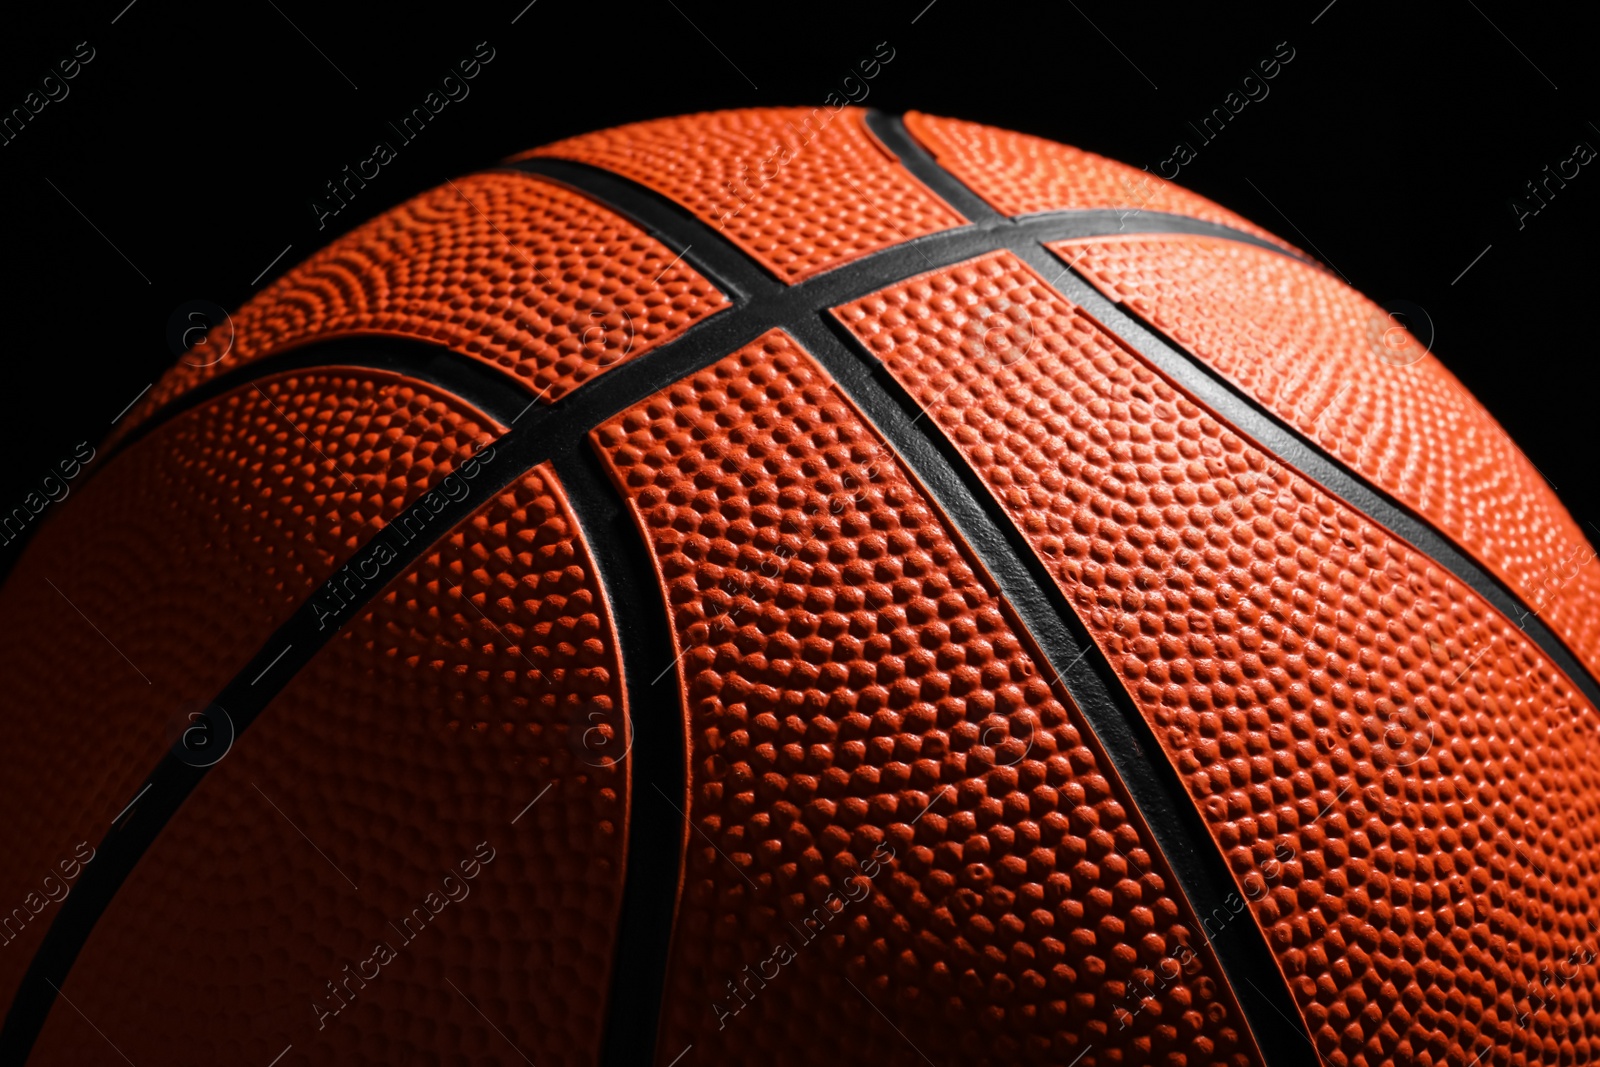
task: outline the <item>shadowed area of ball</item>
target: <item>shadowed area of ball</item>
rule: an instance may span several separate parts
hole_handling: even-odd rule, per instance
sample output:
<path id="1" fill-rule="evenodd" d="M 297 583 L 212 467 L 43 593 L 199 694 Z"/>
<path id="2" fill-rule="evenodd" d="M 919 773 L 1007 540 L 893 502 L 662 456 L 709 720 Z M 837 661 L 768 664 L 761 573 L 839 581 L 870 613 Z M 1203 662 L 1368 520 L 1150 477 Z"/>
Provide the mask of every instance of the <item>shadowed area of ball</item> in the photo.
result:
<path id="1" fill-rule="evenodd" d="M 1 718 L 0 1058 L 21 1063 L 478 1063 L 720 1065 L 1508 1065 L 1546 1067 L 1592 1059 L 1600 976 L 1600 775 L 1593 760 L 1600 579 L 1585 536 L 1515 445 L 1417 337 L 1372 329 L 1382 310 L 1292 246 L 1204 197 L 1087 151 L 963 120 L 820 106 L 683 115 L 572 137 L 422 193 L 332 241 L 237 308 L 225 356 L 181 360 L 120 425 L 97 469 L 45 519 L 0 594 L 10 706 Z M 177 751 L 208 703 L 238 731 L 216 759 Z"/>

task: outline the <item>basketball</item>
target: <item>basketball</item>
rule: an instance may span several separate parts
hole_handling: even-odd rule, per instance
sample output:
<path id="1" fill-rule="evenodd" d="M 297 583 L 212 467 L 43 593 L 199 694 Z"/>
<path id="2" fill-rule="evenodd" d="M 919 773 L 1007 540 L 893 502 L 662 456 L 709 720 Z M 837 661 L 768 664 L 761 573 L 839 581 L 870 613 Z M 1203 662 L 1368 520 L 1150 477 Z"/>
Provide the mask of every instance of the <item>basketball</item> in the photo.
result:
<path id="1" fill-rule="evenodd" d="M 1591 1062 L 1600 1030 L 1600 576 L 1589 541 L 1529 460 L 1432 351 L 1431 329 L 1356 292 L 1316 256 L 1150 170 L 1021 133 L 917 112 L 897 117 L 835 101 L 652 120 L 561 140 L 440 185 L 337 236 L 205 331 L 102 439 L 61 458 L 12 532 L 28 543 L 0 592 L 10 713 L 1 717 L 0 1062 L 35 1067 L 88 1064 L 989 1065 L 1548 1065 Z M 367 213 L 362 161 L 326 183 L 318 218 Z"/>

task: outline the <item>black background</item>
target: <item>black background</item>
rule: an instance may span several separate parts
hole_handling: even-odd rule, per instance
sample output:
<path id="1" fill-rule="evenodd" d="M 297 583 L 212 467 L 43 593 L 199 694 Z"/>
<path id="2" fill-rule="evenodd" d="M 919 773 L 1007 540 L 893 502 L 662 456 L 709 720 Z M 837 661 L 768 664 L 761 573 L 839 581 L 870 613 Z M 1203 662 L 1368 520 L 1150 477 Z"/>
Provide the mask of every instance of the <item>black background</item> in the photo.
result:
<path id="1" fill-rule="evenodd" d="M 1435 351 L 1501 420 L 1582 523 L 1600 525 L 1600 480 L 1591 461 L 1591 240 L 1600 211 L 1600 162 L 1587 167 L 1521 227 L 1509 202 L 1583 141 L 1600 148 L 1594 60 L 1580 10 L 1471 0 L 1416 7 L 1360 0 L 1251 6 L 1082 3 L 1047 8 L 952 0 L 888 4 L 714 6 L 702 0 L 421 5 L 399 10 L 266 0 L 203 10 L 156 0 L 114 0 L 9 17 L 0 50 L 0 112 L 7 112 L 83 40 L 95 51 L 62 100 L 47 105 L 0 153 L 7 278 L 3 291 L 8 364 L 0 511 L 8 512 L 82 440 L 99 443 L 123 408 L 176 358 L 166 339 L 174 311 L 193 299 L 232 308 L 331 238 L 423 189 L 545 141 L 622 122 L 718 107 L 818 103 L 885 40 L 895 51 L 864 103 L 895 112 L 914 108 L 1022 129 L 1153 169 L 1240 80 L 1286 41 L 1294 59 L 1177 179 L 1315 253 L 1378 301 L 1409 300 L 1432 319 Z M 462 58 L 485 40 L 496 52 L 463 101 L 453 103 L 321 232 L 310 204 L 345 164 L 353 165 Z M 253 283 L 286 244 L 291 252 Z"/>

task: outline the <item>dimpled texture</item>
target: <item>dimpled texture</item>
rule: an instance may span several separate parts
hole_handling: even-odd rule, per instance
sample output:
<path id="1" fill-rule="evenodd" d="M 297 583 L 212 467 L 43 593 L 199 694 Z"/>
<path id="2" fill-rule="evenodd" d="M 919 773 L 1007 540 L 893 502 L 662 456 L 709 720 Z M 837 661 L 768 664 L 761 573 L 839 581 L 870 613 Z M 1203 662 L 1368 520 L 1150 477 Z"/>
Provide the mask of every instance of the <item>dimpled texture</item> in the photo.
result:
<path id="1" fill-rule="evenodd" d="M 657 1057 L 665 1065 L 692 1043 L 694 1063 L 767 1064 L 1076 1063 L 1255 1064 L 1234 1003 L 1162 859 L 1076 710 L 1056 696 L 1005 604 L 918 487 L 816 364 L 777 330 L 604 423 L 593 435 L 650 546 L 669 609 L 690 725 L 689 852 Z M 1163 964 L 1179 977 L 1158 997 L 1146 996 Z M 1174 953 L 1195 945 L 1182 974 Z"/>
<path id="2" fill-rule="evenodd" d="M 1003 215 L 1013 216 L 1060 210 L 1120 209 L 1136 220 L 1142 211 L 1176 214 L 1227 226 L 1289 248 L 1286 242 L 1220 205 L 1150 173 L 1068 145 L 1017 132 L 913 111 L 903 116 L 906 129 L 947 170 Z"/>
<path id="3" fill-rule="evenodd" d="M 516 172 L 469 175 L 423 193 L 342 236 L 265 288 L 186 354 L 136 409 L 123 431 L 193 386 L 261 357 L 309 342 L 348 336 L 390 336 L 432 342 L 501 370 L 545 401 L 554 401 L 596 375 L 648 352 L 728 304 L 728 300 L 679 256 L 636 226 L 575 192 Z"/>
<path id="4" fill-rule="evenodd" d="M 1595 1048 L 1600 792 L 1595 710 L 1518 629 L 1450 575 L 1259 450 L 1175 388 L 1007 253 L 899 284 L 837 310 L 838 317 L 930 413 L 1038 553 L 1116 671 L 1183 780 L 1260 924 L 1327 1065 L 1589 1063 Z M 965 318 L 997 315 L 1014 323 L 1003 348 L 980 349 L 961 329 Z"/>
<path id="5" fill-rule="evenodd" d="M 627 741 L 624 700 L 610 616 L 579 533 L 550 470 L 540 466 L 486 503 L 389 585 L 304 668 L 200 784 L 113 901 L 69 975 L 30 1065 L 106 1063 L 108 1038 L 135 1064 L 268 1063 L 290 1044 L 295 1064 L 455 1063 L 571 1065 L 596 1062 L 621 888 L 627 797 Z M 371 979 L 330 993 L 348 965 Z M 392 962 L 364 965 L 379 942 L 395 951 Z"/>
<path id="6" fill-rule="evenodd" d="M 1163 237 L 1061 243 L 1051 247 L 1110 298 L 1124 304 L 1328 452 L 1423 517 L 1513 590 L 1529 612 L 1542 619 L 1592 673 L 1600 669 L 1600 567 L 1586 538 L 1540 474 L 1477 400 L 1386 311 L 1333 276 L 1266 251 L 1211 238 Z"/>
<path id="7" fill-rule="evenodd" d="M 964 224 L 964 218 L 917 181 L 865 127 L 861 109 L 818 107 L 731 110 L 651 121 L 575 137 L 536 150 L 529 155 L 561 157 L 605 168 L 651 188 L 684 206 L 783 281 L 794 282 L 898 243 Z"/>
<path id="8" fill-rule="evenodd" d="M 0 675 L 6 679 L 8 713 L 0 717 L 0 891 L 7 910 L 16 905 L 84 841 L 95 847 L 183 726 L 190 703 L 209 701 L 344 558 L 499 427 L 414 381 L 386 373 L 318 371 L 263 379 L 176 417 L 98 471 L 40 529 L 0 593 L 0 615 L 11 621 L 0 640 Z M 0 947 L 0 1003 L 7 1003 L 57 908 L 53 904 L 22 928 L 22 936 Z"/>

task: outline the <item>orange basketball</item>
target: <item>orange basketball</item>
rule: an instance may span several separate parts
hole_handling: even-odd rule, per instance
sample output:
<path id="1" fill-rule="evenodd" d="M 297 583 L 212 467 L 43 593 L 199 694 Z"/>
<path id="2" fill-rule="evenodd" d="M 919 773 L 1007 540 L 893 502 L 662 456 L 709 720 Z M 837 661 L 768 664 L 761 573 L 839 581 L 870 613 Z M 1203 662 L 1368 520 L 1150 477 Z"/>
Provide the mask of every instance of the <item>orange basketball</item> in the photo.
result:
<path id="1" fill-rule="evenodd" d="M 0 721 L 5 818 L 0 821 L 0 1062 L 176 1064 L 1051 1065 L 1556 1065 L 1600 1056 L 1599 570 L 1583 534 L 1516 446 L 1415 335 L 1297 248 L 1158 176 L 1037 138 L 950 119 L 826 107 L 719 112 L 637 124 L 555 143 L 427 192 L 348 233 L 271 283 L 179 362 L 130 412 L 38 530 L 0 595 L 10 710 Z"/>

